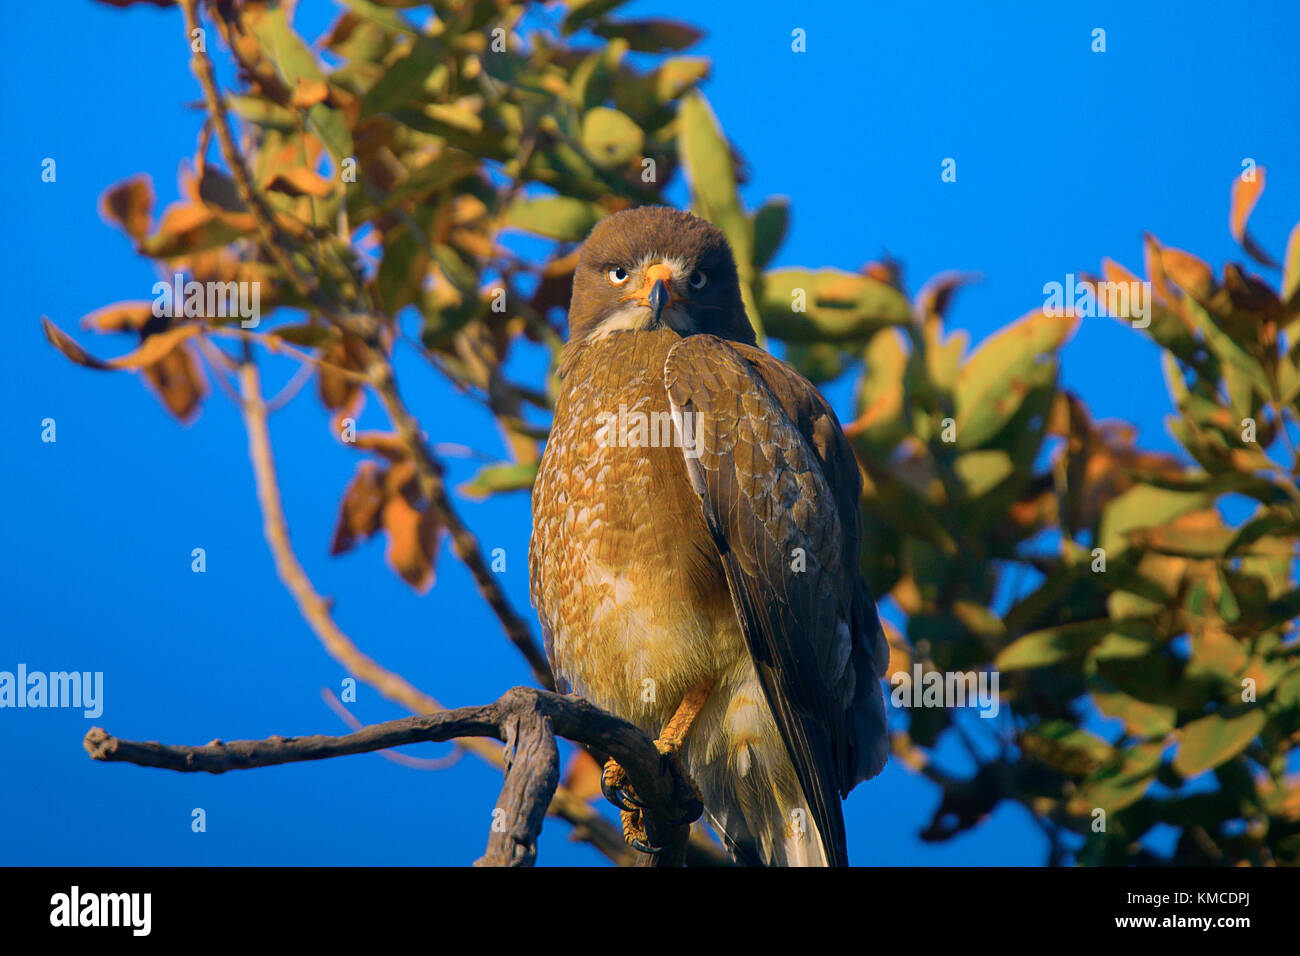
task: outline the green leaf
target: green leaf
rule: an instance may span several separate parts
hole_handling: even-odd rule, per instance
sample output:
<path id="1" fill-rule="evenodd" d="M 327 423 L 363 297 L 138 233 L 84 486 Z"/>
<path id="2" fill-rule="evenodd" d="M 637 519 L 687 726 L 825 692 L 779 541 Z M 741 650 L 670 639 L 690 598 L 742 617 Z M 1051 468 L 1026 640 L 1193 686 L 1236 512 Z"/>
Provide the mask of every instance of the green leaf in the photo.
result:
<path id="1" fill-rule="evenodd" d="M 1300 704 L 1300 668 L 1292 671 L 1278 682 L 1274 695 L 1274 702 L 1284 708 L 1290 708 Z"/>
<path id="2" fill-rule="evenodd" d="M 1182 741 L 1173 762 L 1174 769 L 1185 778 L 1189 778 L 1220 765 L 1243 751 L 1267 724 L 1267 715 L 1263 709 L 1255 708 L 1235 717 L 1226 718 L 1218 714 L 1212 714 L 1187 724 L 1181 731 Z"/>
<path id="3" fill-rule="evenodd" d="M 1283 275 L 1281 287 L 1281 298 L 1284 303 L 1293 304 L 1300 300 L 1300 224 L 1297 224 L 1291 232 L 1287 245 L 1283 269 Z"/>
<path id="4" fill-rule="evenodd" d="M 466 298 L 476 297 L 478 290 L 478 273 L 474 265 L 467 261 L 453 246 L 442 244 L 434 245 L 434 254 L 435 260 L 452 285 Z"/>
<path id="5" fill-rule="evenodd" d="M 362 101 L 361 116 L 365 118 L 388 112 L 398 107 L 415 105 L 428 77 L 443 60 L 447 53 L 446 46 L 441 38 L 422 36 L 412 43 L 406 54 L 391 63 L 377 82 L 368 90 Z"/>
<path id="6" fill-rule="evenodd" d="M 1023 732 L 1018 741 L 1021 750 L 1028 756 L 1071 776 L 1079 776 L 1093 772 L 1114 759 L 1114 749 L 1103 739 L 1064 720 L 1055 720 L 1046 723 L 1036 729 Z"/>
<path id="7" fill-rule="evenodd" d="M 907 355 L 903 348 L 900 334 L 894 330 L 883 330 L 871 338 L 863 354 L 865 369 L 859 380 L 859 390 L 855 405 L 858 419 L 855 423 L 855 442 L 870 455 L 883 460 L 908 432 L 903 418 L 904 402 L 903 380 L 907 364 Z"/>
<path id="8" fill-rule="evenodd" d="M 284 82 L 292 89 L 301 81 L 322 81 L 326 79 L 312 52 L 287 22 L 284 7 L 274 7 L 259 21 L 255 31 L 259 41 L 270 57 Z M 321 103 L 313 106 L 307 111 L 307 123 L 338 162 L 352 155 L 352 136 L 345 118 L 341 112 Z"/>
<path id="9" fill-rule="evenodd" d="M 711 63 L 707 58 L 693 57 L 678 57 L 665 60 L 652 75 L 654 97 L 658 103 L 665 104 L 680 97 L 688 90 L 694 87 L 710 73 Z"/>
<path id="10" fill-rule="evenodd" d="M 753 296 L 754 275 L 754 225 L 742 208 L 738 193 L 731 150 L 707 101 L 696 89 L 682 98 L 678 113 L 678 147 L 689 182 L 695 211 L 721 229 L 731 245 L 735 257 L 747 313 L 761 339 L 764 330 Z"/>
<path id="11" fill-rule="evenodd" d="M 457 149 L 446 148 L 433 158 L 413 169 L 385 196 L 379 206 L 379 211 L 388 211 L 412 199 L 423 199 L 431 194 L 442 190 L 473 174 L 478 168 L 478 159 L 472 155 Z"/>
<path id="12" fill-rule="evenodd" d="M 1097 541 L 1111 559 L 1131 546 L 1126 534 L 1135 529 L 1162 525 L 1183 514 L 1209 505 L 1214 499 L 1214 494 L 1204 491 L 1177 491 L 1139 483 L 1111 501 L 1103 513 Z"/>
<path id="13" fill-rule="evenodd" d="M 1137 802 L 1145 793 L 1155 779 L 1165 745 L 1163 741 L 1152 743 L 1140 743 L 1123 752 L 1106 767 L 1085 783 L 1071 796 L 1067 808 L 1070 813 L 1081 816 L 1090 814 L 1094 808 L 1101 808 L 1110 813 L 1115 813 Z"/>
<path id="14" fill-rule="evenodd" d="M 1019 638 L 1004 648 L 997 656 L 995 663 L 996 668 L 1003 671 L 1044 667 L 1065 659 L 1073 652 L 1094 642 L 1114 627 L 1113 622 L 1107 618 L 1059 625 L 1039 630 Z"/>
<path id="15" fill-rule="evenodd" d="M 1094 690 L 1092 695 L 1100 711 L 1107 716 L 1121 720 L 1129 734 L 1136 737 L 1156 738 L 1165 736 L 1175 728 L 1176 710 L 1173 706 L 1165 706 L 1144 702 L 1118 691 L 1106 692 Z"/>
<path id="16" fill-rule="evenodd" d="M 419 293 L 424 270 L 427 266 L 428 259 L 420 242 L 409 225 L 401 225 L 384 237 L 382 260 L 377 273 L 376 282 L 381 307 L 388 315 L 393 316 L 404 307 L 412 302 Z"/>
<path id="17" fill-rule="evenodd" d="M 247 121 L 266 128 L 271 128 L 286 132 L 297 133 L 299 124 L 297 117 L 293 111 L 262 97 L 234 94 L 226 94 L 225 100 L 232 112 Z"/>
<path id="18" fill-rule="evenodd" d="M 820 385 L 836 378 L 846 370 L 849 355 L 840 346 L 829 343 L 792 343 L 787 350 L 786 361 L 793 366 L 814 385 Z"/>
<path id="19" fill-rule="evenodd" d="M 753 223 L 754 241 L 754 267 L 759 270 L 763 269 L 771 259 L 785 239 L 790 219 L 790 205 L 787 199 L 779 197 L 767 200 L 755 214 Z"/>
<path id="20" fill-rule="evenodd" d="M 234 226 L 215 216 L 181 232 L 161 231 L 143 240 L 140 245 L 141 252 L 152 258 L 165 259 L 197 253 L 224 246 L 252 232 L 251 228 L 247 230 Z"/>
<path id="21" fill-rule="evenodd" d="M 910 305 L 905 296 L 887 283 L 871 277 L 830 269 L 815 271 L 800 269 L 787 269 L 766 272 L 762 279 L 759 308 L 764 328 L 774 337 L 788 342 L 805 341 L 827 341 L 848 342 L 867 339 L 880 329 L 907 322 L 911 316 Z"/>
<path id="22" fill-rule="evenodd" d="M 606 39 L 621 38 L 627 40 L 630 50 L 645 53 L 679 52 L 697 43 L 705 35 L 698 28 L 676 21 L 664 19 L 633 19 L 629 20 L 600 22 L 591 28 L 593 33 Z"/>
<path id="23" fill-rule="evenodd" d="M 978 498 L 990 491 L 1015 471 L 1015 466 L 1010 455 L 1001 450 L 971 451 L 956 458 L 954 464 L 955 471 L 965 487 L 967 495 L 973 499 Z"/>
<path id="24" fill-rule="evenodd" d="M 591 161 L 600 168 L 611 169 L 624 167 L 640 157 L 644 144 L 644 133 L 632 119 L 620 111 L 602 106 L 598 106 L 584 113 L 581 128 L 581 143 Z"/>
<path id="25" fill-rule="evenodd" d="M 406 33 L 416 36 L 420 34 L 401 14 L 387 7 L 396 7 L 400 6 L 413 7 L 421 5 L 424 0 L 386 0 L 386 6 L 364 0 L 341 0 L 341 2 L 359 16 L 375 23 L 394 33 Z"/>
<path id="26" fill-rule="evenodd" d="M 567 241 L 582 241 L 606 211 L 596 203 L 562 196 L 517 200 L 511 205 L 506 218 L 507 225 L 550 238 Z"/>
<path id="27" fill-rule="evenodd" d="M 475 498 L 483 498 L 496 493 L 531 489 L 538 470 L 538 463 L 516 463 L 487 466 L 480 470 L 471 481 L 461 485 L 459 489 L 462 494 Z"/>
<path id="28" fill-rule="evenodd" d="M 1184 295 L 1183 302 L 1188 314 L 1201 332 L 1208 347 L 1222 362 L 1234 368 L 1248 379 L 1260 396 L 1267 401 L 1270 397 L 1270 387 L 1267 374 L 1257 359 L 1240 346 L 1234 339 L 1219 326 L 1213 316 L 1189 295 Z"/>
<path id="29" fill-rule="evenodd" d="M 628 0 L 573 0 L 562 24 L 562 32 L 567 35 L 581 29 L 584 25 L 623 4 Z"/>
<path id="30" fill-rule="evenodd" d="M 960 370 L 955 391 L 956 434 L 958 446 L 966 449 L 979 447 L 995 435 L 1014 415 L 1032 389 L 1049 384 L 1056 375 L 1056 352 L 1072 334 L 1077 320 L 1072 316 L 1053 316 L 1040 312 L 1023 318 L 985 341 Z"/>

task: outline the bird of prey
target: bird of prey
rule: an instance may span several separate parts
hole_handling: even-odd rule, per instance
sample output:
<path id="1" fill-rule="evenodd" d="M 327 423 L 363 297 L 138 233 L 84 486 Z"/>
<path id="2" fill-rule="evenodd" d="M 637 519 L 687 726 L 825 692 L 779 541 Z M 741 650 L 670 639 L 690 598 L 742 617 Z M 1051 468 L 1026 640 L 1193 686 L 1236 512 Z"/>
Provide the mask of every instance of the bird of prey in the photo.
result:
<path id="1" fill-rule="evenodd" d="M 861 477 L 851 448 L 830 406 L 798 372 L 759 348 L 744 309 L 734 257 L 722 232 L 706 220 L 670 208 L 641 207 L 608 216 L 595 227 L 580 250 L 569 314 L 570 338 L 558 364 L 559 388 L 554 420 L 534 488 L 529 587 L 559 684 L 647 731 L 664 755 L 673 754 L 697 788 L 705 816 L 738 861 L 752 865 L 848 865 L 841 797 L 882 768 L 887 750 L 881 679 L 888 655 L 874 603 L 859 573 Z M 623 808 L 624 834 L 635 847 L 648 849 L 623 770 L 611 761 L 603 772 L 606 795 Z"/>

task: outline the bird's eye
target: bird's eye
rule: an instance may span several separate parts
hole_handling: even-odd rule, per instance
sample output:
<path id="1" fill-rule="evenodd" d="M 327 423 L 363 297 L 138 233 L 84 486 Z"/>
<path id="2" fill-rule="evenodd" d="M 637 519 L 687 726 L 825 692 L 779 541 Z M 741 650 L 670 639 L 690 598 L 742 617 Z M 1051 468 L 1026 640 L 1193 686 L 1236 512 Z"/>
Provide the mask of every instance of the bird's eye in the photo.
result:
<path id="1" fill-rule="evenodd" d="M 607 274 L 609 281 L 615 285 L 621 285 L 626 283 L 630 277 L 629 273 L 622 267 L 615 266 L 610 268 Z"/>
<path id="2" fill-rule="evenodd" d="M 707 276 L 702 270 L 696 270 L 689 276 L 689 283 L 692 288 L 699 289 L 704 287 L 707 281 Z"/>

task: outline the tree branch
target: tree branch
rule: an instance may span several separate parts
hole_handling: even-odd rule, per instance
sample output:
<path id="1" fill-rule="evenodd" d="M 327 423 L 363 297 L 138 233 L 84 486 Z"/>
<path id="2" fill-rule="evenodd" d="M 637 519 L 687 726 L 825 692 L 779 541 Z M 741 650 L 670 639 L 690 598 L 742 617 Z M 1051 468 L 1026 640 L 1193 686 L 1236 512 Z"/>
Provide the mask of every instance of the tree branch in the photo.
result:
<path id="1" fill-rule="evenodd" d="M 95 726 L 85 735 L 84 746 L 93 759 L 186 772 L 219 773 L 371 752 L 418 742 L 440 742 L 463 737 L 489 737 L 506 743 L 506 777 L 499 804 L 495 809 L 488 848 L 478 865 L 531 866 L 542 822 L 558 785 L 559 765 L 555 734 L 611 754 L 624 767 L 639 799 L 645 804 L 644 823 L 651 842 L 660 846 L 685 844 L 690 824 L 673 824 L 687 812 L 690 789 L 672 761 L 666 763 L 650 738 L 634 725 L 604 712 L 583 699 L 517 686 L 492 704 L 411 717 L 373 725 L 344 736 L 271 737 L 263 740 L 213 741 L 200 747 L 122 740 Z"/>

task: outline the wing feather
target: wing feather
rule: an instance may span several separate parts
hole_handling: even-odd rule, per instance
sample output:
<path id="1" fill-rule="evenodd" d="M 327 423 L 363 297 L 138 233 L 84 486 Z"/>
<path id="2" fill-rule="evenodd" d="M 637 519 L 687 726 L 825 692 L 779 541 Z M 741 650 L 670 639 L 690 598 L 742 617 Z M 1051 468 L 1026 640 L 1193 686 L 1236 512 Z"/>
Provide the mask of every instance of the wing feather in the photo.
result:
<path id="1" fill-rule="evenodd" d="M 758 349 L 701 335 L 687 337 L 672 348 L 665 366 L 665 383 L 680 434 L 695 446 L 683 448 L 686 466 L 723 564 L 736 613 L 761 682 L 832 866 L 848 863 L 840 796 L 883 764 L 884 712 L 879 680 L 883 642 L 873 604 L 857 571 L 860 479 L 852 453 L 832 412 L 809 383 L 787 366 Z"/>

